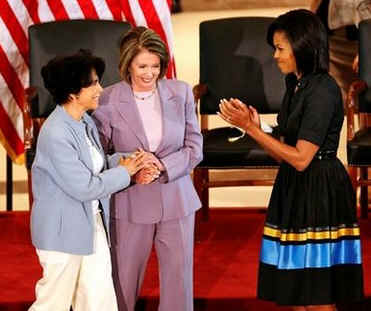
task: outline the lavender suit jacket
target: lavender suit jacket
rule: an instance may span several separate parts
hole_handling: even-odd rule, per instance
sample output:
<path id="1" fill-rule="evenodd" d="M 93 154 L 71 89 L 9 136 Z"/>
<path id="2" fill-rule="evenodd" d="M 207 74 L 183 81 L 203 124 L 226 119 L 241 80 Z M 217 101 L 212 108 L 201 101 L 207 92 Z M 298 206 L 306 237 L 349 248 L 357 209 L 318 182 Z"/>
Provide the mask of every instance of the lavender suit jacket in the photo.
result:
<path id="1" fill-rule="evenodd" d="M 191 171 L 202 159 L 202 138 L 196 116 L 194 100 L 190 86 L 182 81 L 161 79 L 158 83 L 158 88 L 162 109 L 163 135 L 159 146 L 154 153 L 162 162 L 166 169 L 166 173 L 157 180 L 148 185 L 135 184 L 115 194 L 113 198 L 113 207 L 111 211 L 111 217 L 125 220 L 129 222 L 147 224 L 180 218 L 188 215 L 200 208 L 201 204 L 193 185 L 190 175 Z M 103 147 L 108 152 L 133 152 L 140 148 L 148 151 L 149 147 L 139 112 L 130 85 L 124 82 L 120 82 L 105 89 L 100 101 L 100 106 L 95 112 L 93 117 L 97 125 Z"/>

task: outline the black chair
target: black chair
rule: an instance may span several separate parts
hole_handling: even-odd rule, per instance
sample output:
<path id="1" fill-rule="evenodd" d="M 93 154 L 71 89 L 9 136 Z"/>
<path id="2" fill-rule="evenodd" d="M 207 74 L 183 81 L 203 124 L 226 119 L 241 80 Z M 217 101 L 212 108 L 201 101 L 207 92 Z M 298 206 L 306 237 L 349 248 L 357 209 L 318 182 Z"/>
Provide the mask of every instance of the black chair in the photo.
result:
<path id="1" fill-rule="evenodd" d="M 119 56 L 119 41 L 121 36 L 130 29 L 130 24 L 123 22 L 106 21 L 96 20 L 71 20 L 46 23 L 30 26 L 29 31 L 30 55 L 30 88 L 26 90 L 27 98 L 23 112 L 26 162 L 28 174 L 29 200 L 31 207 L 32 203 L 32 195 L 30 170 L 34 158 L 37 139 L 38 134 L 44 120 L 51 112 L 55 108 L 55 104 L 48 92 L 43 86 L 41 74 L 41 68 L 51 59 L 57 55 L 68 55 L 77 52 L 80 48 L 84 49 L 88 49 L 95 55 L 103 58 L 106 63 L 106 69 L 102 79 L 102 85 L 105 86 L 112 84 L 120 80 L 118 68 Z"/>
<path id="2" fill-rule="evenodd" d="M 371 19 L 360 22 L 359 28 L 359 72 L 360 80 L 353 83 L 350 88 L 347 98 L 347 152 L 349 172 L 354 186 L 356 190 L 360 186 L 360 199 L 359 203 L 361 211 L 361 218 L 368 218 L 368 187 L 371 186 L 371 180 L 368 175 L 368 169 L 371 168 L 371 120 L 370 116 L 371 110 L 371 90 L 369 87 L 371 84 Z M 359 129 L 355 131 L 355 117 L 358 110 L 358 117 Z"/>
<path id="3" fill-rule="evenodd" d="M 205 222 L 209 216 L 209 187 L 272 185 L 278 163 L 272 158 L 254 141 L 246 135 L 242 136 L 238 129 L 231 127 L 224 127 L 212 129 L 208 128 L 208 115 L 215 115 L 219 109 L 218 105 L 221 98 L 238 98 L 244 102 L 255 107 L 262 114 L 274 114 L 279 111 L 285 88 L 284 76 L 280 72 L 273 58 L 273 50 L 266 41 L 267 29 L 274 19 L 266 17 L 240 17 L 205 21 L 200 24 L 200 83 L 194 87 L 195 100 L 199 102 L 199 111 L 201 118 L 201 128 L 204 139 L 204 159 L 194 171 L 194 183 L 202 202 L 202 218 Z M 211 178 L 210 170 L 223 170 L 216 181 Z M 256 177 L 256 169 L 260 178 L 248 178 L 253 169 Z M 239 178 L 226 179 L 222 177 L 232 176 L 239 172 Z M 274 129 L 272 135 L 279 137 Z M 242 176 L 240 170 L 245 170 Z M 262 180 L 261 176 L 267 177 Z"/>

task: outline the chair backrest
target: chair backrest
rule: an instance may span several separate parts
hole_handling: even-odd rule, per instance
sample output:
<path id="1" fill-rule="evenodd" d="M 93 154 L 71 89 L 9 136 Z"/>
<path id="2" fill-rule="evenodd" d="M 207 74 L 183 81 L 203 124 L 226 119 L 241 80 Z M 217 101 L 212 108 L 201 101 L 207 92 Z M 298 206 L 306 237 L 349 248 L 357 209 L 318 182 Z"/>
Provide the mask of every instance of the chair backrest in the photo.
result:
<path id="1" fill-rule="evenodd" d="M 359 111 L 366 113 L 371 113 L 371 39 L 371 19 L 369 19 L 361 22 L 359 26 L 359 73 L 361 80 L 365 81 L 368 87 L 359 97 Z"/>
<path id="2" fill-rule="evenodd" d="M 43 85 L 43 81 L 41 75 L 41 68 L 51 59 L 57 55 L 67 55 L 75 53 L 81 48 L 88 49 L 95 55 L 104 59 L 106 63 L 106 69 L 102 81 L 102 86 L 107 86 L 120 80 L 118 68 L 119 56 L 119 40 L 123 34 L 130 29 L 130 23 L 122 22 L 95 20 L 69 20 L 32 25 L 29 29 L 30 55 L 30 86 L 38 88 L 38 100 L 33 102 L 31 108 L 31 113 L 32 117 L 47 117 L 52 110 L 54 109 L 55 105 L 51 97 Z"/>
<path id="3" fill-rule="evenodd" d="M 267 44 L 267 29 L 275 18 L 263 17 L 240 17 L 205 21 L 200 24 L 200 83 L 207 85 L 208 93 L 200 98 L 200 114 L 215 114 L 218 109 L 219 99 L 234 97 L 254 106 L 261 113 L 275 113 L 279 111 L 285 88 L 284 76 L 280 72 L 273 58 L 273 49 Z"/>

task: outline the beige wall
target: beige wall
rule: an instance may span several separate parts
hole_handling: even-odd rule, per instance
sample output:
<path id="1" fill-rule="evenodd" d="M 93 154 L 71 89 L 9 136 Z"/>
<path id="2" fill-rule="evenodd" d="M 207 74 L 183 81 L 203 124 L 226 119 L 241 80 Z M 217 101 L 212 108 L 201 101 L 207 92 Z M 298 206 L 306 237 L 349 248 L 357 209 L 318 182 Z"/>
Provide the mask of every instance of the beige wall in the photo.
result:
<path id="1" fill-rule="evenodd" d="M 264 8 L 283 7 L 304 6 L 308 5 L 310 0 L 180 0 L 184 11 L 191 11 L 214 10 L 222 10 L 241 9 Z"/>

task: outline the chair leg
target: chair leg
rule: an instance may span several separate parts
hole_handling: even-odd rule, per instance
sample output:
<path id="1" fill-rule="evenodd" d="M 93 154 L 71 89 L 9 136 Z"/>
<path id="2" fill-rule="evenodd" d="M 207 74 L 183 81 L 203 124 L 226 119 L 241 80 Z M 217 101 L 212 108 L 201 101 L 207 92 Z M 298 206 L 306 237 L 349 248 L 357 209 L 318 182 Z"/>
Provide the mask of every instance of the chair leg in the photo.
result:
<path id="1" fill-rule="evenodd" d="M 361 185 L 360 188 L 360 204 L 361 214 L 361 218 L 366 219 L 368 218 L 368 186 L 366 185 Z M 366 167 L 361 167 L 360 170 L 360 181 L 367 180 L 368 178 L 368 168 Z"/>
<path id="2" fill-rule="evenodd" d="M 197 211 L 195 215 L 195 221 L 194 238 L 195 242 L 197 243 L 201 242 L 201 211 Z"/>
<path id="3" fill-rule="evenodd" d="M 349 166 L 348 167 L 348 173 L 350 177 L 352 185 L 353 185 L 353 188 L 356 193 L 357 189 L 357 167 Z"/>
<path id="4" fill-rule="evenodd" d="M 208 185 L 209 181 L 209 176 L 208 169 L 201 169 L 201 173 L 203 182 L 202 193 L 201 192 L 202 211 L 202 220 L 206 222 L 207 221 L 209 220 L 209 189 Z"/>
<path id="5" fill-rule="evenodd" d="M 32 183 L 31 174 L 30 170 L 27 170 L 27 176 L 28 190 L 29 206 L 29 210 L 33 209 L 32 208 L 33 200 Z"/>
<path id="6" fill-rule="evenodd" d="M 209 185 L 208 187 L 209 180 L 209 176 L 208 169 L 202 169 L 202 177 L 204 181 L 203 189 L 202 194 L 202 199 L 201 197 L 203 207 L 202 208 L 203 221 L 208 221 L 209 219 Z"/>
<path id="7" fill-rule="evenodd" d="M 202 168 L 197 168 L 195 169 L 194 170 L 194 184 L 197 192 L 200 198 L 202 206 L 201 208 L 202 218 L 203 221 L 208 221 L 209 219 L 209 199 L 208 186 L 209 178 L 208 173 L 208 169 Z"/>

